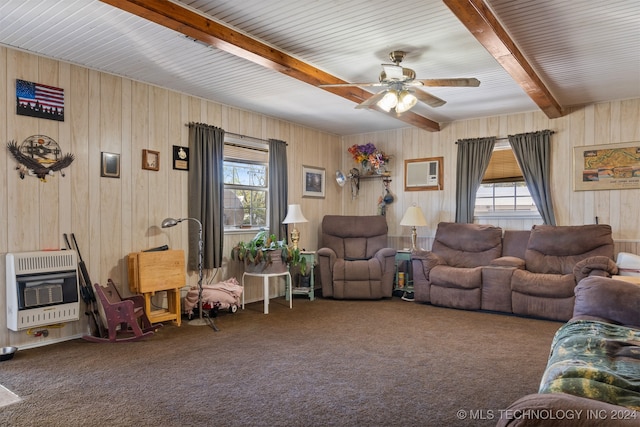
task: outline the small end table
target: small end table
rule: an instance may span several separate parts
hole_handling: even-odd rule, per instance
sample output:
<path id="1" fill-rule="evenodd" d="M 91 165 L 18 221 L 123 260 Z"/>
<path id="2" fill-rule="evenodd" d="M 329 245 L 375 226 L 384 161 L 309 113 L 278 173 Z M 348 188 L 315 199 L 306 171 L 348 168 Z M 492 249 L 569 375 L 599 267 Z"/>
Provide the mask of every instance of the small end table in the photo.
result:
<path id="1" fill-rule="evenodd" d="M 312 302 L 314 299 L 314 288 L 315 284 L 314 277 L 315 257 L 316 253 L 315 251 L 301 251 L 300 256 L 305 258 L 308 266 L 310 267 L 310 283 L 309 287 L 293 287 L 290 292 L 286 292 L 287 298 L 291 300 L 294 295 L 307 295 Z"/>
<path id="2" fill-rule="evenodd" d="M 411 250 L 406 249 L 404 250 L 399 250 L 396 252 L 395 263 L 396 270 L 395 275 L 395 285 L 394 290 L 403 291 L 405 294 L 413 292 L 413 280 L 410 273 L 405 276 L 403 285 L 400 287 L 399 280 L 399 268 L 401 261 L 408 261 L 411 265 Z"/>
<path id="3" fill-rule="evenodd" d="M 244 289 L 245 285 L 245 276 L 262 277 L 263 281 L 263 290 L 264 310 L 264 314 L 269 314 L 269 278 L 273 277 L 286 276 L 286 288 L 287 290 L 291 289 L 291 276 L 289 271 L 284 271 L 284 272 L 264 274 L 262 273 L 244 272 L 242 278 L 242 284 L 243 288 L 242 297 L 242 309 L 246 308 L 245 307 L 245 293 Z M 289 295 L 289 308 L 292 309 L 292 299 Z M 286 292 L 288 294 L 290 293 Z"/>

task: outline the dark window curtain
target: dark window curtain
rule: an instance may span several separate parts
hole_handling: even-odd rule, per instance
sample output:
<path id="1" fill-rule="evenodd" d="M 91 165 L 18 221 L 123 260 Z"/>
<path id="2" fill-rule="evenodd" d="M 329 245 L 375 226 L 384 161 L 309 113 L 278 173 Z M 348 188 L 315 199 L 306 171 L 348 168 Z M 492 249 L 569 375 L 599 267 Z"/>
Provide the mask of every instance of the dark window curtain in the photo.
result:
<path id="1" fill-rule="evenodd" d="M 223 168 L 224 130 L 213 126 L 199 123 L 189 123 L 189 146 L 190 154 L 188 178 L 188 215 L 201 221 L 203 226 L 203 239 L 204 243 L 203 258 L 203 269 L 218 268 L 222 266 L 223 239 L 224 235 L 223 212 L 223 201 L 224 187 Z M 198 262 L 198 225 L 193 221 L 189 221 L 189 245 L 188 266 L 190 270 L 197 270 Z"/>
<path id="2" fill-rule="evenodd" d="M 270 233 L 275 235 L 278 240 L 286 239 L 286 230 L 285 226 L 282 222 L 286 215 L 288 195 L 288 181 L 286 143 L 283 141 L 273 139 L 269 139 L 269 219 L 269 227 Z"/>
<path id="3" fill-rule="evenodd" d="M 457 173 L 456 190 L 456 214 L 455 221 L 459 223 L 473 223 L 476 194 L 486 170 L 489 164 L 495 143 L 496 137 L 483 138 L 458 140 L 456 143 L 458 146 L 456 175 Z"/>
<path id="4" fill-rule="evenodd" d="M 545 224 L 552 225 L 556 225 L 556 223 L 550 188 L 550 165 L 551 151 L 550 136 L 554 132 L 549 130 L 513 135 L 509 135 L 508 138 L 521 169 L 527 186 L 539 212 L 543 219 Z"/>

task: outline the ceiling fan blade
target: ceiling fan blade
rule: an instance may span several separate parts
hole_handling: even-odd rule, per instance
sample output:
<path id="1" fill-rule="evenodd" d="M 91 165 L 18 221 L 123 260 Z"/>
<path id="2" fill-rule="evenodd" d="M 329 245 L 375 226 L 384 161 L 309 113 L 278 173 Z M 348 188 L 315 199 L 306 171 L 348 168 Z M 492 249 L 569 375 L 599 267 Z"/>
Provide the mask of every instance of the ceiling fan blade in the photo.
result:
<path id="1" fill-rule="evenodd" d="M 319 87 L 376 87 L 385 86 L 387 85 L 379 82 L 372 82 L 370 83 L 356 83 L 334 84 L 323 84 L 317 86 Z"/>
<path id="2" fill-rule="evenodd" d="M 416 97 L 420 101 L 432 107 L 440 107 L 447 102 L 435 96 L 417 89 L 414 93 Z"/>
<path id="3" fill-rule="evenodd" d="M 444 86 L 463 87 L 477 87 L 480 85 L 480 81 L 475 78 L 452 78 L 450 79 L 431 79 L 415 80 L 418 82 L 422 83 L 422 85 L 432 87 Z"/>
<path id="4" fill-rule="evenodd" d="M 372 105 L 373 105 L 383 98 L 387 92 L 388 91 L 384 90 L 382 91 L 377 93 L 370 97 L 366 100 L 355 107 L 357 109 L 367 108 Z"/>

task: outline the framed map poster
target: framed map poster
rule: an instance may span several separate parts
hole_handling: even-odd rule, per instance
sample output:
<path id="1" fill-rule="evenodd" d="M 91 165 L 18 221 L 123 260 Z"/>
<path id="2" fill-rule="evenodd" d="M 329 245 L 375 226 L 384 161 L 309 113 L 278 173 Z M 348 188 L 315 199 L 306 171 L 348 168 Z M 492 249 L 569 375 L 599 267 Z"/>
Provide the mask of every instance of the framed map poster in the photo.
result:
<path id="1" fill-rule="evenodd" d="M 626 143 L 590 146 L 584 146 L 574 147 L 574 191 L 622 189 L 640 189 L 640 141 Z"/>

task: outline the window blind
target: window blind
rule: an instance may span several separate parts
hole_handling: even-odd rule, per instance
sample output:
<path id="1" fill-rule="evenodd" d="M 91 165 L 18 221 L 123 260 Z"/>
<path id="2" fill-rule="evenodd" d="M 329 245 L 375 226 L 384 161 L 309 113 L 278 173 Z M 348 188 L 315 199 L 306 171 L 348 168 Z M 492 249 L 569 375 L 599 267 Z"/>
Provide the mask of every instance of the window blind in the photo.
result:
<path id="1" fill-rule="evenodd" d="M 506 182 L 517 182 L 524 181 L 523 175 L 511 148 L 500 148 L 493 151 L 489 164 L 482 181 L 483 184 Z"/>
<path id="2" fill-rule="evenodd" d="M 263 149 L 238 145 L 234 144 L 225 143 L 224 150 L 224 158 L 230 160 L 237 160 L 262 163 L 268 163 L 269 157 L 268 151 Z"/>

